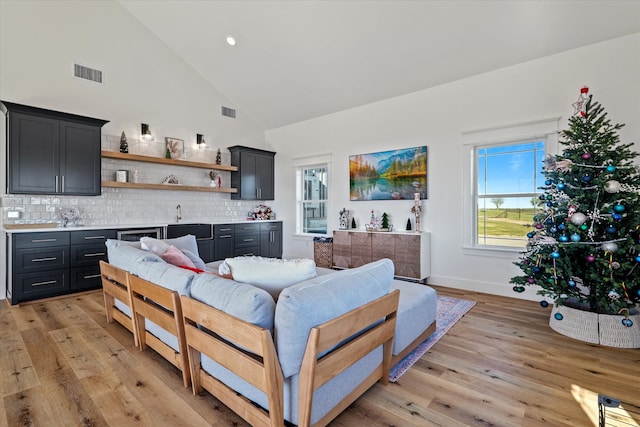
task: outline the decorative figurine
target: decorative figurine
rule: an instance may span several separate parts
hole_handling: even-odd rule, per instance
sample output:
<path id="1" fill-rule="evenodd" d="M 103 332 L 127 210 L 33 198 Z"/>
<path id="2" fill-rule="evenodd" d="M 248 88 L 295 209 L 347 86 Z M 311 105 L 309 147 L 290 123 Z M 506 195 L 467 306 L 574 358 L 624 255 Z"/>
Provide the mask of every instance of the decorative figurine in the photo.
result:
<path id="1" fill-rule="evenodd" d="M 217 177 L 218 179 L 218 174 L 213 171 L 210 171 L 209 174 L 210 180 L 211 178 L 210 186 L 212 187 L 216 187 L 218 186 Z"/>
<path id="2" fill-rule="evenodd" d="M 420 193 L 414 193 L 414 205 L 411 209 L 411 212 L 414 213 L 415 217 L 415 231 L 420 233 L 421 229 L 420 224 L 421 210 L 421 206 Z"/>
<path id="3" fill-rule="evenodd" d="M 221 165 L 221 152 L 219 147 L 216 154 L 216 158 L 215 161 L 216 165 Z"/>
<path id="4" fill-rule="evenodd" d="M 344 230 L 348 228 L 349 218 L 349 210 L 346 210 L 346 208 L 343 208 L 339 213 L 340 215 L 339 228 Z"/>

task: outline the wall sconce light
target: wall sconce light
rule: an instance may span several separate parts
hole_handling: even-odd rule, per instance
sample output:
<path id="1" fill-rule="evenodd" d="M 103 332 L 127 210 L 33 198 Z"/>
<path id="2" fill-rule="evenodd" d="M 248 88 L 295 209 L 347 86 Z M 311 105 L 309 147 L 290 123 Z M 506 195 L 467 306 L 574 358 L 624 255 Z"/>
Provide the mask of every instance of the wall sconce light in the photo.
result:
<path id="1" fill-rule="evenodd" d="M 141 141 L 146 142 L 151 142 L 154 140 L 153 136 L 150 131 L 149 126 L 148 124 L 142 123 L 141 126 L 141 138 L 140 136 Z"/>
<path id="2" fill-rule="evenodd" d="M 197 134 L 196 137 L 196 141 L 198 148 L 202 148 L 206 147 L 206 142 L 203 135 L 201 134 Z"/>

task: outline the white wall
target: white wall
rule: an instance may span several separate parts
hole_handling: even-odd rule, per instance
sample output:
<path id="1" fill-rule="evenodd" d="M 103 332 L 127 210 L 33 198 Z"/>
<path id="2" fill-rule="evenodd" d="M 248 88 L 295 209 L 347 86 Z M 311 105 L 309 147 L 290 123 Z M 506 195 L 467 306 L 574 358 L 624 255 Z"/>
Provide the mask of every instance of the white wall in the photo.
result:
<path id="1" fill-rule="evenodd" d="M 188 160 L 214 162 L 217 148 L 222 148 L 223 159 L 228 165 L 229 157 L 226 147 L 237 144 L 264 148 L 264 130 L 247 117 L 240 108 L 224 96 L 117 3 L 113 1 L 3 1 L 0 6 L 0 99 L 8 101 L 109 120 L 102 130 L 102 149 L 118 151 L 120 134 L 125 130 L 131 153 L 164 157 L 164 136 L 184 139 Z M 105 188 L 101 197 L 33 197 L 21 195 L 2 196 L 4 222 L 8 222 L 7 210 L 20 210 L 25 221 L 44 221 L 55 219 L 56 205 L 75 205 L 79 207 L 87 225 L 116 224 L 138 224 L 144 222 L 165 222 L 175 219 L 175 206 L 181 203 L 185 221 L 211 219 L 212 213 L 224 214 L 225 219 L 238 219 L 247 215 L 247 203 L 231 202 L 228 194 L 175 192 Z M 169 174 L 177 174 L 186 185 L 208 185 L 207 170 L 173 169 L 161 166 L 103 160 L 103 179 L 113 180 L 113 169 L 141 169 L 143 182 L 159 182 Z M 73 77 L 73 63 L 103 70 L 103 85 Z M 157 142 L 146 144 L 138 142 L 142 122 L 149 124 Z M 237 119 L 220 116 L 221 105 L 237 108 Z M 196 133 L 204 134 L 208 143 L 208 150 L 195 149 Z M 4 131 L 0 137 L 0 147 L 4 152 L 6 143 Z M 229 176 L 226 172 L 223 184 L 229 185 Z"/>
<path id="2" fill-rule="evenodd" d="M 188 160 L 214 162 L 217 148 L 222 148 L 223 160 L 229 163 L 228 146 L 243 145 L 264 148 L 264 130 L 247 117 L 241 108 L 225 97 L 114 1 L 57 1 L 1 0 L 0 5 L 0 99 L 13 102 L 109 120 L 103 128 L 102 144 L 105 149 L 117 150 L 120 133 L 125 130 L 131 153 L 163 156 L 165 135 L 185 140 Z M 75 205 L 79 207 L 87 225 L 100 224 L 134 224 L 171 222 L 175 220 L 175 205 L 181 204 L 184 221 L 242 219 L 255 203 L 231 201 L 228 194 L 171 191 L 105 189 L 100 197 L 37 197 L 4 194 L 6 186 L 2 185 L 0 192 L 0 204 L 7 222 L 7 210 L 22 210 L 24 221 L 43 221 L 55 218 L 56 206 Z M 201 186 L 207 184 L 206 170 L 167 169 L 161 166 L 123 163 L 119 166 L 112 161 L 103 160 L 103 175 L 109 175 L 115 168 L 136 169 L 155 179 L 174 173 L 186 180 L 202 180 Z M 103 70 L 104 85 L 73 77 L 73 63 Z M 142 122 L 149 124 L 157 142 L 149 145 L 137 143 Z M 0 298 L 4 298 L 5 242 L 0 241 Z M 210 148 L 204 152 L 193 149 L 197 133 L 204 134 Z M 220 115 L 221 105 L 238 109 L 235 120 Z M 6 147 L 4 127 L 0 127 L 0 151 L 4 154 Z M 228 172 L 223 178 L 228 186 Z"/>
<path id="3" fill-rule="evenodd" d="M 355 214 L 359 225 L 366 223 L 373 208 L 379 215 L 384 211 L 390 214 L 394 225 L 403 229 L 409 216 L 411 201 L 349 201 L 348 155 L 427 145 L 429 157 L 428 171 L 429 199 L 423 203 L 423 227 L 432 233 L 432 276 L 429 283 L 517 297 L 508 280 L 520 271 L 511 263 L 517 259 L 517 253 L 492 253 L 481 256 L 463 248 L 463 231 L 462 132 L 551 118 L 561 116 L 560 129 L 565 129 L 581 87 L 588 84 L 594 96 L 605 108 L 614 123 L 627 123 L 620 134 L 623 142 L 640 142 L 640 33 L 621 38 L 510 67 L 415 93 L 390 99 L 312 120 L 268 131 L 266 135 L 267 144 L 278 152 L 278 167 L 276 173 L 276 201 L 274 208 L 284 223 L 284 256 L 313 256 L 313 246 L 309 238 L 293 237 L 295 226 L 294 172 L 290 159 L 317 154 L 332 153 L 331 206 L 333 227 L 337 227 L 338 212 L 343 206 Z M 530 288 L 521 298 L 539 299 Z"/>

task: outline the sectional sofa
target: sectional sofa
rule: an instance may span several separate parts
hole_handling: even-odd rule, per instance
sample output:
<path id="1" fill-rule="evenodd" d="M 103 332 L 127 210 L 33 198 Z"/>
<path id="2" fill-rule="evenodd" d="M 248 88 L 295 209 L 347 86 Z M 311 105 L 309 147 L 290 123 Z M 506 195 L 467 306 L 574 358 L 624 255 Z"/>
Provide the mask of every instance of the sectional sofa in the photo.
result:
<path id="1" fill-rule="evenodd" d="M 377 381 L 387 382 L 390 367 L 435 329 L 435 291 L 427 286 L 393 280 L 393 262 L 385 259 L 355 269 L 339 271 L 317 268 L 311 278 L 276 290 L 225 278 L 213 273 L 218 264 L 205 265 L 198 262 L 196 242 L 192 235 L 163 241 L 175 247 L 192 260 L 195 267 L 182 268 L 165 261 L 161 255 L 141 248 L 142 244 L 112 240 L 107 242 L 109 263 L 102 263 L 105 304 L 108 321 L 116 320 L 131 330 L 139 348 L 150 346 L 182 371 L 185 386 L 191 385 L 195 394 L 207 390 L 253 425 L 283 425 L 285 421 L 298 425 L 326 425 Z"/>

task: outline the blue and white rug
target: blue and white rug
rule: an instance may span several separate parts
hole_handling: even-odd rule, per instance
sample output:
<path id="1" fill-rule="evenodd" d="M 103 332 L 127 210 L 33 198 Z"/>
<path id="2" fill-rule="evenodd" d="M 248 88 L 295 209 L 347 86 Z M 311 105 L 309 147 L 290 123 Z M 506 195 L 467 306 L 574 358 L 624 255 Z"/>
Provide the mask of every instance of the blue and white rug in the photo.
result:
<path id="1" fill-rule="evenodd" d="M 395 382 L 433 346 L 441 337 L 445 335 L 452 326 L 459 320 L 475 305 L 475 301 L 464 300 L 445 296 L 437 296 L 436 331 L 421 344 L 391 369 L 389 379 L 391 382 Z"/>

